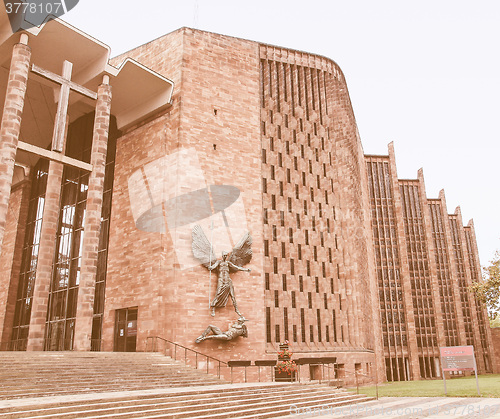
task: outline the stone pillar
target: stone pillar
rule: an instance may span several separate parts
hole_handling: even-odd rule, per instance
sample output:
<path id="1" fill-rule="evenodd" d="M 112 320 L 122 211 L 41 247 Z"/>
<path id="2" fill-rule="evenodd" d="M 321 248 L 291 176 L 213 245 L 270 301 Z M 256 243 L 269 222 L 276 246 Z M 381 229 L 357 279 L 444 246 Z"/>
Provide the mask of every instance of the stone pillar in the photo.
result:
<path id="1" fill-rule="evenodd" d="M 448 215 L 444 190 L 439 191 L 439 198 L 441 202 L 442 215 L 443 219 L 443 225 L 446 237 L 447 258 L 449 262 L 450 280 L 450 285 L 452 289 L 453 303 L 456 314 L 457 329 L 459 345 L 464 347 L 466 344 L 466 335 L 464 318 L 461 303 L 461 295 L 459 285 L 459 276 L 456 265 L 458 263 L 456 260 L 457 256 L 454 255 L 452 237 L 450 223 Z"/>
<path id="2" fill-rule="evenodd" d="M 81 277 L 79 286 L 75 329 L 74 350 L 91 351 L 91 341 L 92 323 L 99 242 L 100 236 L 102 204 L 108 140 L 110 121 L 111 97 L 111 87 L 109 83 L 109 76 L 105 75 L 103 79 L 103 83 L 99 86 L 94 125 L 91 161 L 94 170 L 90 175 L 88 188 L 84 229 L 84 235 L 82 247 Z"/>
<path id="3" fill-rule="evenodd" d="M 33 297 L 33 303 L 30 322 L 27 349 L 29 351 L 40 351 L 44 349 L 44 342 L 45 326 L 47 314 L 49 293 L 52 277 L 54 257 L 56 245 L 56 237 L 59 217 L 60 203 L 61 185 L 64 167 L 62 163 L 50 161 L 49 166 L 40 238 L 40 242 Z"/>
<path id="4" fill-rule="evenodd" d="M 381 309 L 379 299 L 379 294 L 375 251 L 372 222 L 372 218 L 370 217 L 371 207 L 368 178 L 366 158 L 365 159 L 362 172 L 362 180 L 363 194 L 365 198 L 363 202 L 364 207 L 363 211 L 364 215 L 364 231 L 367 243 L 367 256 L 368 272 L 371 274 L 368 282 L 371 297 L 370 299 L 372 323 L 373 328 L 372 333 L 374 338 L 373 343 L 373 348 L 375 353 L 374 362 L 375 375 L 378 383 L 386 381 L 385 356 L 383 344 L 383 339 L 381 317 Z M 360 292 L 366 292 L 365 289 Z"/>
<path id="5" fill-rule="evenodd" d="M 404 223 L 404 213 L 403 202 L 400 191 L 400 187 L 397 173 L 395 152 L 393 143 L 388 144 L 389 164 L 391 177 L 390 181 L 392 186 L 394 199 L 394 207 L 398 241 L 398 251 L 400 259 L 400 275 L 403 291 L 403 299 L 405 308 L 406 320 L 407 342 L 407 350 L 403 354 L 408 357 L 410 366 L 410 380 L 421 380 L 419 361 L 419 353 L 417 345 L 415 318 L 413 304 L 411 283 L 408 258 L 406 239 Z"/>
<path id="6" fill-rule="evenodd" d="M 21 123 L 21 118 L 23 110 L 31 56 L 31 50 L 27 45 L 29 37 L 25 34 L 21 34 L 20 42 L 14 46 L 12 56 L 0 129 L 0 252 L 2 244 L 5 228 L 11 190 L 13 174 Z"/>
<path id="7" fill-rule="evenodd" d="M 464 267 L 466 284 L 467 284 L 467 302 L 471 313 L 473 332 L 474 349 L 478 368 L 479 369 L 478 373 L 485 373 L 486 371 L 483 355 L 483 349 L 481 344 L 478 314 L 476 310 L 475 297 L 469 289 L 472 285 L 471 268 L 467 252 L 467 247 L 464 227 L 460 207 L 457 207 L 455 211 L 457 218 L 459 240 Z"/>
<path id="8" fill-rule="evenodd" d="M 438 269 L 436 261 L 437 250 L 434 242 L 432 228 L 432 219 L 425 186 L 423 168 L 418 169 L 418 177 L 420 196 L 422 207 L 422 214 L 425 233 L 428 256 L 430 279 L 432 299 L 435 316 L 436 333 L 437 341 L 437 347 L 422 349 L 427 351 L 427 356 L 431 355 L 436 359 L 440 359 L 439 348 L 446 346 L 444 319 L 439 292 L 438 273 Z M 443 224 L 447 220 L 443 218 Z"/>
<path id="9" fill-rule="evenodd" d="M 490 328 L 489 323 L 486 306 L 482 304 L 476 307 L 477 317 L 481 316 L 484 320 L 486 336 L 486 347 L 482 349 L 482 353 L 486 350 L 486 354 L 489 358 L 490 364 L 492 369 L 494 373 L 500 373 L 500 365 L 495 365 L 495 353 L 492 339 L 491 326 Z M 473 220 L 471 219 L 467 226 L 470 230 L 471 242 L 471 250 L 473 254 L 472 256 L 475 260 L 476 268 L 477 269 L 476 278 L 480 281 L 482 277 L 481 272 L 481 265 L 480 263 L 478 249 Z M 477 351 L 476 354 L 477 357 Z"/>

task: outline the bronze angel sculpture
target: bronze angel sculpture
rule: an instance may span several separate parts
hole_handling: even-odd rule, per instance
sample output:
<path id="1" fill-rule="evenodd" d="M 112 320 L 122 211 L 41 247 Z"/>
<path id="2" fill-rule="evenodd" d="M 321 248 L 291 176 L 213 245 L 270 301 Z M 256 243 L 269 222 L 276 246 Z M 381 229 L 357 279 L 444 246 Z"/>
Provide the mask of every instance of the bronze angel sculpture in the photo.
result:
<path id="1" fill-rule="evenodd" d="M 218 283 L 215 297 L 210 304 L 211 311 L 211 315 L 215 317 L 215 309 L 225 307 L 230 296 L 236 313 L 242 317 L 242 314 L 239 312 L 235 296 L 233 284 L 230 275 L 231 272 L 240 271 L 245 271 L 250 272 L 250 269 L 242 267 L 249 263 L 252 257 L 252 239 L 249 232 L 245 233 L 239 243 L 235 246 L 230 254 L 226 252 L 222 252 L 222 258 L 218 259 L 213 251 L 213 247 L 200 226 L 196 225 L 192 231 L 192 248 L 193 254 L 209 271 L 218 270 Z"/>
<path id="2" fill-rule="evenodd" d="M 216 326 L 209 325 L 206 329 L 195 341 L 195 343 L 199 343 L 205 340 L 210 339 L 220 340 L 225 341 L 229 341 L 234 339 L 240 336 L 244 337 L 248 337 L 248 332 L 247 328 L 245 324 L 246 319 L 241 316 L 238 320 L 230 324 L 228 330 L 224 332 Z"/>

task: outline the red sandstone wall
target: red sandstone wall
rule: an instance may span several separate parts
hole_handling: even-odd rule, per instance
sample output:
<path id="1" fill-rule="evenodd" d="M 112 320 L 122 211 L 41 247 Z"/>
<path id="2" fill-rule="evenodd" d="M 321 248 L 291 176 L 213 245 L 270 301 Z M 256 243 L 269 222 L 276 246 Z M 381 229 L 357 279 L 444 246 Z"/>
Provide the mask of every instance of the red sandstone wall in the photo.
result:
<path id="1" fill-rule="evenodd" d="M 491 354 L 493 359 L 493 366 L 495 374 L 500 372 L 500 328 L 496 327 L 498 328 L 491 328 L 492 344 L 493 342 Z"/>
<path id="2" fill-rule="evenodd" d="M 136 170 L 164 156 L 177 142 L 177 132 L 179 116 L 179 94 L 177 85 L 173 99 L 174 105 L 170 113 L 161 116 L 143 126 L 133 128 L 117 140 L 114 186 L 110 224 L 108 263 L 106 283 L 105 310 L 103 324 L 103 338 L 104 350 L 113 350 L 113 337 L 115 317 L 115 310 L 138 306 L 138 334 L 137 338 L 138 350 L 144 350 L 147 336 L 165 336 L 160 320 L 164 317 L 165 294 L 161 285 L 165 276 L 162 270 L 165 265 L 163 254 L 166 247 L 172 248 L 170 236 L 159 233 L 142 231 L 137 229 L 132 212 L 128 186 L 128 179 Z M 168 44 L 150 43 L 142 46 L 125 56 L 116 57 L 114 61 L 118 65 L 128 56 L 152 67 L 156 71 L 179 83 L 182 45 L 182 34 L 178 32 L 170 35 Z"/>
<path id="3" fill-rule="evenodd" d="M 266 349 L 263 222 L 262 201 L 260 60 L 263 52 L 257 43 L 183 28 L 115 59 L 117 65 L 128 55 L 175 82 L 173 105 L 169 112 L 140 127 L 130 130 L 118 140 L 107 277 L 104 334 L 105 350 L 112 350 L 115 309 L 138 306 L 138 350 L 144 350 L 146 336 L 158 335 L 222 359 L 276 359 L 273 347 Z M 337 311 L 340 337 L 340 324 L 344 326 L 345 342 L 334 349 L 338 359 L 352 376 L 355 363 L 360 363 L 363 371 L 374 374 L 374 355 L 371 350 L 380 351 L 380 339 L 373 338 L 374 322 L 369 286 L 373 265 L 369 263 L 372 252 L 363 232 L 367 205 L 363 198 L 366 188 L 362 150 L 344 80 L 336 66 L 335 75 L 343 80 L 329 86 L 329 99 L 337 124 L 331 127 L 333 143 L 327 146 L 332 152 L 332 166 L 341 166 L 341 175 L 334 175 L 334 193 L 329 198 L 337 207 L 338 221 L 331 225 L 338 237 L 339 250 L 333 256 L 334 266 L 339 262 L 341 281 L 336 280 L 335 290 L 343 301 L 344 312 Z M 174 228 L 170 224 L 183 216 L 177 213 L 174 221 L 165 215 L 171 211 L 168 202 L 172 198 L 212 184 L 236 186 L 242 193 L 242 198 L 226 213 L 232 242 L 238 241 L 240 232 L 247 228 L 252 235 L 254 256 L 249 266 L 253 272 L 232 274 L 239 308 L 248 320 L 249 337 L 228 343 L 205 342 L 196 346 L 193 341 L 209 323 L 226 330 L 228 322 L 237 318 L 230 300 L 224 309 L 218 309 L 213 319 L 207 305 L 215 293 L 216 279 L 214 274 L 209 285 L 208 271 L 185 256 L 191 253 L 191 226 Z M 163 222 L 166 226 L 164 232 L 142 231 L 137 215 L 155 205 L 163 212 L 145 227 L 155 229 Z M 326 347 L 315 347 L 298 351 L 324 356 Z M 332 63 L 324 58 L 306 55 L 300 59 L 307 60 Z M 314 124 L 306 121 L 306 131 L 312 133 Z M 188 212 L 198 212 L 197 202 Z M 217 255 L 229 249 L 219 246 Z M 313 325 L 315 320 L 309 315 L 307 322 Z M 358 186 L 352 190 L 353 178 Z M 325 193 L 318 190 L 317 199 Z M 213 238 L 217 242 L 220 231 Z M 306 141 L 305 133 L 299 140 Z M 205 222 L 205 233 L 210 234 Z M 292 344 L 292 351 L 299 349 Z"/>
<path id="4" fill-rule="evenodd" d="M 269 314 L 269 323 L 266 335 L 268 351 L 276 350 L 278 344 L 287 338 L 296 357 L 335 356 L 348 369 L 358 362 L 374 362 L 374 356 L 368 352 L 359 353 L 360 348 L 381 351 L 380 339 L 373 339 L 373 330 L 380 330 L 373 321 L 378 321 L 378 314 L 373 312 L 370 285 L 374 270 L 371 243 L 367 238 L 364 223 L 369 222 L 366 195 L 367 184 L 362 150 L 344 78 L 340 70 L 334 62 L 326 58 L 273 46 L 260 45 L 262 87 L 262 154 L 263 201 L 266 221 L 264 227 L 265 250 L 264 267 L 266 278 L 265 304 Z"/>
<path id="5" fill-rule="evenodd" d="M 240 310 L 248 320 L 249 337 L 223 345 L 208 341 L 196 347 L 201 351 L 222 358 L 257 359 L 264 351 L 264 320 L 262 270 L 262 225 L 260 179 L 259 76 L 257 44 L 224 36 L 182 29 L 126 54 L 176 82 L 171 112 L 124 135 L 118 140 L 110 237 L 105 314 L 105 349 L 111 349 L 114 310 L 125 307 L 139 306 L 138 335 L 138 350 L 144 349 L 145 338 L 149 335 L 158 335 L 195 348 L 194 341 L 209 323 L 226 330 L 228 321 L 237 319 L 231 301 L 212 318 L 208 309 L 208 300 L 214 295 L 216 284 L 215 274 L 209 286 L 208 270 L 200 266 L 186 267 L 183 258 L 190 250 L 191 243 L 190 230 L 166 228 L 164 233 L 140 231 L 135 224 L 129 193 L 131 176 L 144 169 L 153 201 L 157 202 L 158 194 L 164 194 L 166 199 L 196 189 L 202 175 L 206 184 L 233 185 L 241 190 L 245 221 L 253 238 L 254 257 L 249 266 L 253 272 L 232 274 Z M 190 150 L 184 157 L 189 158 L 196 154 L 192 168 L 180 165 L 174 180 L 162 178 L 165 172 L 171 173 L 168 162 L 162 165 L 161 159 L 177 155 L 184 150 Z M 147 171 L 155 165 L 160 169 L 153 175 Z M 164 185 L 173 185 L 176 191 L 166 190 Z M 235 222 L 228 213 L 228 223 Z M 129 243 L 125 249 L 120 247 L 122 243 Z M 235 243 L 240 237 L 232 237 Z"/>
<path id="6" fill-rule="evenodd" d="M 364 156 L 353 111 L 344 77 L 341 75 L 334 83 L 334 113 L 336 122 L 334 126 L 334 133 L 336 140 L 336 161 L 338 169 L 337 173 L 340 190 L 340 205 L 342 216 L 342 238 L 345 244 L 343 260 L 348 287 L 347 292 L 351 294 L 351 309 L 354 314 L 354 321 L 351 325 L 350 333 L 355 344 L 372 349 L 381 350 L 379 334 L 374 335 L 372 330 L 380 330 L 378 313 L 373 307 L 372 294 L 374 290 L 371 285 L 375 282 L 375 268 L 373 264 L 373 250 L 371 236 L 366 229 L 366 221 L 370 219 L 370 210 L 367 192 L 368 189 Z"/>
<path id="7" fill-rule="evenodd" d="M 229 37 L 185 29 L 184 36 L 183 76 L 181 89 L 182 99 L 180 144 L 197 150 L 200 163 L 208 184 L 233 185 L 241 189 L 247 225 L 253 239 L 253 259 L 249 266 L 252 270 L 251 274 L 243 272 L 232 274 L 239 308 L 248 320 L 249 338 L 238 340 L 227 345 L 213 342 L 205 342 L 198 347 L 205 353 L 213 353 L 224 358 L 259 359 L 264 351 L 263 271 L 262 210 L 260 173 L 260 131 L 259 68 L 257 44 Z M 211 318 L 207 309 L 209 292 L 208 278 L 205 268 L 199 266 L 190 270 L 178 270 L 173 280 L 173 286 L 177 288 L 180 295 L 186 295 L 187 300 L 171 298 L 167 313 L 182 313 L 183 322 L 175 328 L 176 339 L 189 344 L 210 322 L 225 330 L 229 321 L 237 317 L 230 301 L 225 309 L 217 310 L 216 318 Z M 215 290 L 215 278 L 212 276 L 211 295 Z M 230 224 L 232 216 L 228 214 Z M 241 237 L 235 236 L 235 242 Z"/>
<path id="8" fill-rule="evenodd" d="M 377 371 L 370 372 L 381 380 L 385 376 L 384 371 L 380 319 L 377 303 L 376 276 L 374 250 L 371 229 L 370 205 L 368 191 L 368 183 L 364 155 L 351 102 L 349 96 L 345 78 L 342 73 L 333 87 L 335 92 L 334 125 L 334 134 L 336 138 L 336 162 L 338 166 L 337 176 L 340 189 L 340 199 L 342 238 L 345 245 L 342 257 L 346 269 L 344 273 L 347 286 L 346 292 L 350 297 L 351 303 L 350 310 L 353 314 L 354 322 L 351 322 L 351 336 L 356 345 L 374 351 L 375 356 L 371 359 Z"/>

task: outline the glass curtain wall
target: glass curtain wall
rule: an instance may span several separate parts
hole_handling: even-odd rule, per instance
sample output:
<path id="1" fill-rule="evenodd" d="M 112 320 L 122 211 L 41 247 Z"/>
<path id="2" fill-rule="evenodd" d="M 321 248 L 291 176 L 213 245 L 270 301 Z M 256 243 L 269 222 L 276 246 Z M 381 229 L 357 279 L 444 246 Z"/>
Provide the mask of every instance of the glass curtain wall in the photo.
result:
<path id="1" fill-rule="evenodd" d="M 38 256 L 41 228 L 43 213 L 48 172 L 48 161 L 40 159 L 32 172 L 31 183 L 32 181 L 31 194 L 29 204 L 27 224 L 23 249 L 20 276 L 17 295 L 13 326 L 10 345 L 10 350 L 26 350 L 32 304 L 32 299 L 34 287 Z"/>
<path id="2" fill-rule="evenodd" d="M 50 289 L 46 323 L 45 350 L 73 350 L 73 344 L 78 288 L 80 279 L 84 221 L 89 177 L 89 172 L 67 166 L 64 169 L 62 185 L 60 212 L 52 279 Z M 27 232 L 26 236 L 14 327 L 12 350 L 26 350 L 32 295 L 36 270 L 36 264 L 46 182 L 48 163 L 41 160 L 38 164 L 34 177 Z M 115 119 L 112 117 L 108 146 L 102 214 L 101 235 L 100 239 L 92 337 L 92 350 L 99 350 L 104 299 L 109 226 L 117 133 Z M 69 126 L 66 155 L 73 158 L 89 163 L 91 151 L 94 113 L 81 117 Z"/>

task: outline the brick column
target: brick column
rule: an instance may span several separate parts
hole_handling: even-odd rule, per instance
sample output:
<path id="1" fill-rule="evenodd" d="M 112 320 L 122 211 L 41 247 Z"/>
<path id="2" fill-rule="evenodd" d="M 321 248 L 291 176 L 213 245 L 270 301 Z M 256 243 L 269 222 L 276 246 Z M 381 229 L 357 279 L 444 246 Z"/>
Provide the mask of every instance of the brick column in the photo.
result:
<path id="1" fill-rule="evenodd" d="M 5 228 L 11 190 L 14 167 L 20 130 L 21 120 L 24 104 L 24 100 L 27 87 L 28 74 L 31 55 L 31 49 L 27 46 L 28 38 L 27 34 L 22 34 L 19 43 L 14 46 L 12 56 L 1 123 L 0 130 L 0 251 L 2 245 Z"/>
<path id="2" fill-rule="evenodd" d="M 417 345 L 415 319 L 413 304 L 411 283 L 408 258 L 406 238 L 404 224 L 404 215 L 403 202 L 400 191 L 400 187 L 397 172 L 394 145 L 392 142 L 388 145 L 389 163 L 391 177 L 390 181 L 392 186 L 393 192 L 394 207 L 398 241 L 398 251 L 400 259 L 400 275 L 403 291 L 403 298 L 406 316 L 407 334 L 407 351 L 403 354 L 408 357 L 410 366 L 410 376 L 412 380 L 421 380 L 419 361 L 419 353 Z"/>
<path id="3" fill-rule="evenodd" d="M 486 339 L 486 348 L 483 348 L 481 352 L 484 353 L 484 349 L 488 350 L 487 351 L 486 355 L 489 355 L 490 364 L 492 369 L 494 373 L 500 373 L 500 365 L 497 366 L 495 363 L 495 353 L 492 338 L 491 327 L 490 329 L 488 318 L 486 306 L 482 304 L 478 307 L 476 307 L 477 317 L 482 316 L 484 320 L 485 325 Z M 477 271 L 476 277 L 480 282 L 482 277 L 481 272 L 481 265 L 480 263 L 478 249 L 473 220 L 471 219 L 467 226 L 470 230 L 471 236 L 471 249 L 473 253 L 473 257 L 476 263 Z M 477 358 L 477 351 L 476 356 Z"/>
<path id="4" fill-rule="evenodd" d="M 368 271 L 370 275 L 368 283 L 371 297 L 370 300 L 372 321 L 373 349 L 375 353 L 374 362 L 374 366 L 376 377 L 378 382 L 383 382 L 386 375 L 385 362 L 385 358 L 382 333 L 381 312 L 379 297 L 378 283 L 374 241 L 373 233 L 372 220 L 370 216 L 371 208 L 367 168 L 367 164 L 365 159 L 363 166 L 361 187 L 363 187 L 363 193 L 365 197 L 363 201 L 364 209 L 364 232 L 366 236 L 367 246 L 367 256 Z M 361 291 L 366 293 L 366 290 Z"/>
<path id="5" fill-rule="evenodd" d="M 430 278 L 432 299 L 434 309 L 436 329 L 437 345 L 434 349 L 432 355 L 435 359 L 439 357 L 439 347 L 446 346 L 444 320 L 440 297 L 436 258 L 437 250 L 434 242 L 432 230 L 432 219 L 426 192 L 423 170 L 421 167 L 418 171 L 418 176 L 420 196 L 422 204 L 422 214 L 427 246 L 428 246 L 428 258 Z M 426 349 L 428 355 L 430 355 L 428 345 Z M 446 218 L 444 218 L 443 224 L 446 222 Z M 439 377 L 442 372 L 438 372 Z"/>
<path id="6" fill-rule="evenodd" d="M 461 295 L 459 285 L 459 275 L 456 266 L 456 257 L 453 250 L 453 244 L 449 221 L 444 190 L 440 190 L 439 194 L 439 198 L 441 201 L 441 205 L 443 221 L 443 225 L 446 237 L 447 249 L 447 255 L 449 263 L 450 277 L 450 284 L 452 288 L 454 309 L 456 313 L 457 328 L 459 345 L 464 346 L 466 345 L 466 337 L 464 317 L 461 305 Z"/>
<path id="7" fill-rule="evenodd" d="M 475 308 L 475 297 L 467 288 L 467 297 L 472 319 L 474 348 L 477 364 L 479 371 L 477 372 L 485 373 L 485 365 L 483 357 L 483 350 L 479 334 L 479 325 L 478 314 Z M 465 273 L 465 280 L 468 288 L 472 285 L 471 268 L 467 252 L 467 247 L 464 227 L 463 226 L 463 221 L 460 207 L 456 207 L 455 213 L 457 216 L 458 231 L 461 250 L 462 254 Z"/>
<path id="8" fill-rule="evenodd" d="M 93 314 L 98 252 L 100 235 L 103 192 L 110 118 L 111 100 L 111 87 L 109 83 L 109 76 L 105 75 L 103 79 L 103 83 L 99 86 L 94 125 L 91 161 L 93 170 L 90 176 L 87 197 L 83 244 L 82 245 L 82 258 L 81 277 L 79 287 L 75 329 L 74 350 L 91 351 L 92 318 Z"/>
<path id="9" fill-rule="evenodd" d="M 47 314 L 50 286 L 52 278 L 54 255 L 55 253 L 57 229 L 59 217 L 61 186 L 64 164 L 50 160 L 49 166 L 40 238 L 40 242 L 33 297 L 33 303 L 30 322 L 27 349 L 29 351 L 40 351 L 44 349 L 44 343 L 45 325 Z"/>

